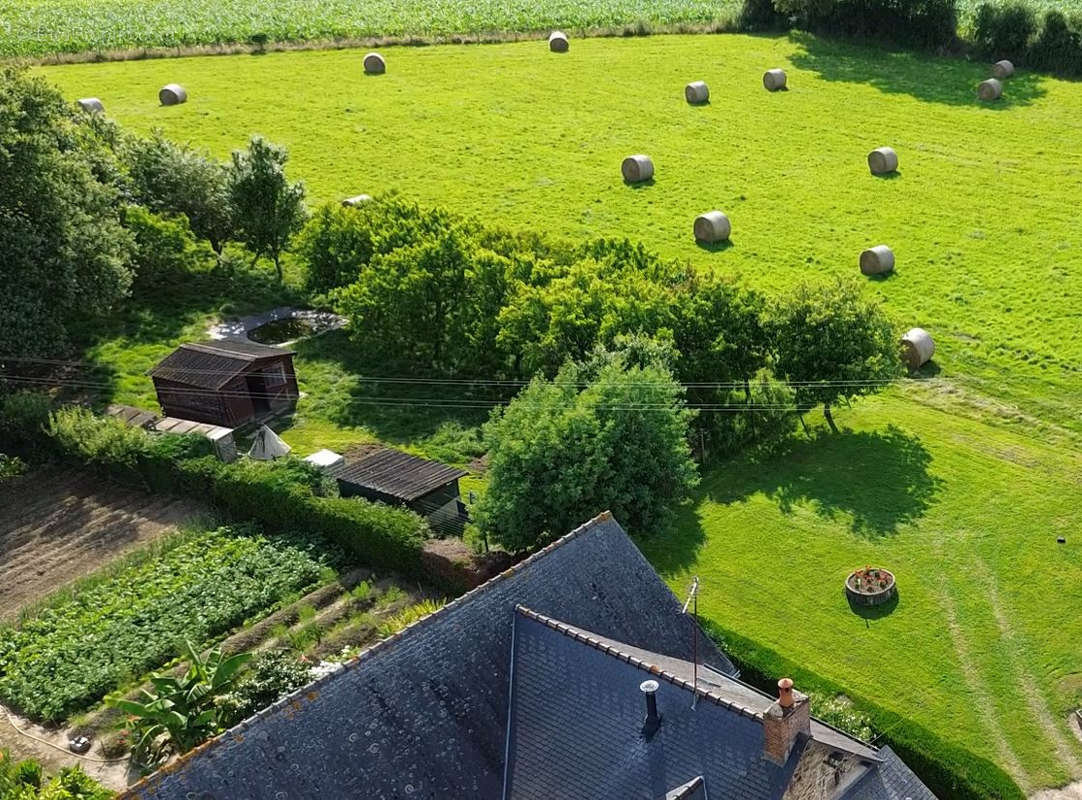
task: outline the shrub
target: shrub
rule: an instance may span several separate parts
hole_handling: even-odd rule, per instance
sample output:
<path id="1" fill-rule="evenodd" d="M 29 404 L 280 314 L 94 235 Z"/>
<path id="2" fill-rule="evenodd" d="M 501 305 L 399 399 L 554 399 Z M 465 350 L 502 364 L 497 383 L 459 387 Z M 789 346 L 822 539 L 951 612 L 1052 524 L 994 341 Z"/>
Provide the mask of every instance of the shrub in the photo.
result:
<path id="1" fill-rule="evenodd" d="M 138 468 L 150 449 L 150 438 L 143 430 L 131 427 L 117 419 L 97 417 L 90 410 L 80 407 L 69 407 L 59 409 L 50 415 L 48 433 L 62 452 L 73 456 L 87 466 L 101 465 L 128 476 L 138 476 Z"/>
<path id="2" fill-rule="evenodd" d="M 183 274 L 198 265 L 200 258 L 198 247 L 185 217 L 164 217 L 149 211 L 140 206 L 128 206 L 124 216 L 124 225 L 134 234 L 135 250 L 133 257 L 134 289 L 160 289 L 161 281 L 181 278 Z"/>
<path id="3" fill-rule="evenodd" d="M 288 650 L 274 650 L 257 656 L 239 682 L 233 694 L 230 717 L 227 726 L 244 720 L 310 682 L 311 678 L 311 665 L 304 662 Z"/>
<path id="4" fill-rule="evenodd" d="M 972 37 L 975 46 L 979 54 L 992 60 L 1007 59 L 1021 63 L 1026 60 L 1029 43 L 1036 33 L 1038 28 L 1036 13 L 1030 5 L 1018 1 L 1002 5 L 984 3 L 979 7 L 974 20 Z"/>
<path id="5" fill-rule="evenodd" d="M 1029 66 L 1062 75 L 1071 76 L 1082 76 L 1082 18 L 1076 17 L 1069 19 L 1060 11 L 1052 10 L 1046 13 L 1040 33 L 1032 42 L 1027 59 Z"/>
<path id="6" fill-rule="evenodd" d="M 4 453 L 0 452 L 0 482 L 10 479 L 18 477 L 26 473 L 28 468 L 26 463 L 17 456 L 10 456 Z"/>
<path id="7" fill-rule="evenodd" d="M 703 626 L 708 634 L 718 642 L 738 669 L 743 680 L 772 695 L 777 692 L 777 680 L 783 676 L 791 677 L 799 688 L 813 697 L 812 713 L 818 715 L 819 699 L 847 697 L 846 712 L 841 718 L 835 713 L 833 721 L 846 723 L 846 716 L 859 727 L 869 726 L 878 736 L 876 744 L 890 746 L 937 797 L 959 800 L 1024 800 L 1024 795 L 1012 779 L 1000 767 L 962 747 L 946 741 L 919 725 L 898 714 L 848 692 L 842 687 L 785 658 L 776 652 L 704 619 Z"/>
<path id="8" fill-rule="evenodd" d="M 775 0 L 774 5 L 779 12 L 792 16 L 803 26 L 814 31 L 847 36 L 874 38 L 927 49 L 951 47 L 956 42 L 958 16 L 956 0 Z"/>
<path id="9" fill-rule="evenodd" d="M 0 750 L 0 797 L 4 800 L 109 800 L 115 795 L 99 785 L 77 767 L 61 769 L 58 776 L 48 782 L 44 781 L 40 764 L 29 760 L 14 762 L 5 751 Z"/>
<path id="10" fill-rule="evenodd" d="M 773 0 L 744 0 L 738 21 L 739 29 L 747 31 L 759 31 L 782 30 L 788 27 L 788 18 L 783 14 L 779 13 L 775 7 Z"/>
<path id="11" fill-rule="evenodd" d="M 6 451 L 12 454 L 20 454 L 28 457 L 32 454 L 43 456 L 42 449 L 52 442 L 43 434 L 49 423 L 50 401 L 44 394 L 22 391 L 6 394 L 0 391 L 0 445 Z"/>

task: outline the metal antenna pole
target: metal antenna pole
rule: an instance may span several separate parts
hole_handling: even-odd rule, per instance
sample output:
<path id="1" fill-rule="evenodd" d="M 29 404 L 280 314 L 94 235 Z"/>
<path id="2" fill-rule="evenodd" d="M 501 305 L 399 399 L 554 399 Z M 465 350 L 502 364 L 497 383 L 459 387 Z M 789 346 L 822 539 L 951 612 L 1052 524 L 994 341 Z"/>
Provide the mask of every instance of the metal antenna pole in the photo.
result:
<path id="1" fill-rule="evenodd" d="M 695 576 L 689 590 L 689 595 L 683 607 L 682 613 L 686 616 L 689 605 L 692 607 L 693 623 L 693 693 L 692 708 L 694 709 L 697 703 L 698 689 L 698 682 L 697 678 L 698 666 L 698 647 L 699 629 L 697 609 L 697 600 L 700 582 L 698 576 Z"/>

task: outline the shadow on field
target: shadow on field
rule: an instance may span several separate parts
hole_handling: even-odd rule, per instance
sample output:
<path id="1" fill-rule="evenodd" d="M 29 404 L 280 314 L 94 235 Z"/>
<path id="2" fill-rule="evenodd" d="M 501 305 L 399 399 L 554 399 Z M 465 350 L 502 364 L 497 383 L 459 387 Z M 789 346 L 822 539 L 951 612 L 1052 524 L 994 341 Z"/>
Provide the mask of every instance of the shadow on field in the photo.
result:
<path id="1" fill-rule="evenodd" d="M 990 76 L 990 67 L 982 64 L 912 52 L 892 52 L 881 47 L 862 46 L 826 39 L 803 33 L 792 33 L 789 38 L 803 49 L 790 59 L 795 67 L 817 73 L 823 80 L 853 83 L 867 83 L 886 93 L 904 93 L 921 100 L 949 105 L 978 107 L 992 111 L 1027 105 L 1047 93 L 1041 86 L 1041 76 L 1028 72 L 1020 72 L 1004 83 L 1003 97 L 996 102 L 982 103 L 976 98 L 977 84 Z"/>
<path id="2" fill-rule="evenodd" d="M 334 331 L 324 335 L 299 341 L 293 347 L 297 355 L 297 370 L 309 393 L 299 413 L 312 413 L 342 427 L 364 427 L 381 440 L 392 444 L 421 446 L 434 457 L 456 462 L 483 455 L 478 428 L 488 417 L 493 406 L 502 399 L 498 389 L 488 385 L 440 381 L 416 376 L 416 365 L 393 363 L 385 354 L 368 354 L 343 331 Z"/>
<path id="3" fill-rule="evenodd" d="M 896 594 L 887 601 L 879 605 L 873 606 L 862 606 L 849 601 L 849 607 L 854 614 L 868 621 L 877 620 L 890 615 L 897 607 L 899 603 L 899 594 Z"/>
<path id="4" fill-rule="evenodd" d="M 790 514 L 799 506 L 809 508 L 822 518 L 831 520 L 848 517 L 852 532 L 872 539 L 897 533 L 898 527 L 920 519 L 934 502 L 943 481 L 928 472 L 932 457 L 918 438 L 891 425 L 881 431 L 844 431 L 834 435 L 820 428 L 810 435 L 795 437 L 758 460 L 732 462 L 714 474 L 705 487 L 711 500 L 726 504 L 739 502 L 756 493 L 762 493 L 775 500 L 783 514 Z"/>

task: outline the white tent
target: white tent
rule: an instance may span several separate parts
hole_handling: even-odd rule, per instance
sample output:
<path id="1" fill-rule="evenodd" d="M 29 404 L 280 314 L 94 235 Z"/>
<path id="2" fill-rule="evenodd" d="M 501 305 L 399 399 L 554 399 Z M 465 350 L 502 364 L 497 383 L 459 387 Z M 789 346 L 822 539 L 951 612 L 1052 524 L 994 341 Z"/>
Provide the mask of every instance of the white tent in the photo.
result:
<path id="1" fill-rule="evenodd" d="M 266 425 L 262 425 L 256 435 L 248 453 L 249 457 L 258 460 L 272 460 L 287 455 L 292 449 Z"/>

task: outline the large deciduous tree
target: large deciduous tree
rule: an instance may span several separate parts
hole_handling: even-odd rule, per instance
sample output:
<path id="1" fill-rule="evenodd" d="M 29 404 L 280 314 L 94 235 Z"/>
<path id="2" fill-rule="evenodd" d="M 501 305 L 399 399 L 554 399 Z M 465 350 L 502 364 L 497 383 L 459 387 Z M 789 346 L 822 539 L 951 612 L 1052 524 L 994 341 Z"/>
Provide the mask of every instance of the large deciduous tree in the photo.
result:
<path id="1" fill-rule="evenodd" d="M 228 167 L 193 148 L 173 143 L 156 130 L 149 138 L 128 137 L 121 148 L 122 157 L 127 167 L 135 201 L 160 215 L 182 214 L 186 216 L 193 233 L 208 242 L 220 259 L 225 244 L 234 234 Z"/>
<path id="2" fill-rule="evenodd" d="M 256 136 L 251 139 L 247 150 L 233 152 L 229 187 L 235 227 L 244 243 L 256 257 L 266 255 L 273 260 L 279 281 L 283 279 L 280 256 L 288 247 L 293 236 L 302 228 L 307 217 L 307 211 L 304 204 L 305 190 L 302 182 L 289 182 L 284 171 L 289 156 L 285 149 Z"/>
<path id="3" fill-rule="evenodd" d="M 838 431 L 830 410 L 836 402 L 876 392 L 902 373 L 899 344 L 893 325 L 883 312 L 878 301 L 867 298 L 857 283 L 839 280 L 825 285 L 802 284 L 775 302 L 769 324 L 775 351 L 775 371 L 790 384 L 799 408 L 808 410 L 821 402 L 828 423 L 833 431 Z"/>
<path id="4" fill-rule="evenodd" d="M 0 355 L 48 355 L 57 353 L 65 344 L 69 324 L 107 311 L 126 294 L 132 281 L 131 260 L 134 239 L 121 223 L 122 194 L 112 181 L 106 148 L 101 147 L 88 115 L 77 114 L 51 86 L 12 67 L 0 67 L 0 287 Z"/>
<path id="5" fill-rule="evenodd" d="M 478 523 L 491 540 L 515 551 L 532 548 L 563 534 L 606 508 L 633 532 L 653 532 L 666 524 L 674 505 L 685 498 L 698 479 L 686 436 L 693 413 L 685 407 L 682 389 L 664 365 L 628 366 L 628 358 L 599 357 L 595 354 L 587 365 L 567 364 L 553 380 L 536 377 L 506 408 L 496 411 L 484 430 L 490 456 L 489 487 L 478 509 Z M 637 347 L 638 356 L 650 349 Z"/>

